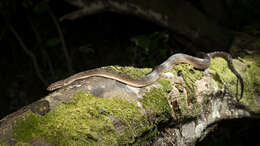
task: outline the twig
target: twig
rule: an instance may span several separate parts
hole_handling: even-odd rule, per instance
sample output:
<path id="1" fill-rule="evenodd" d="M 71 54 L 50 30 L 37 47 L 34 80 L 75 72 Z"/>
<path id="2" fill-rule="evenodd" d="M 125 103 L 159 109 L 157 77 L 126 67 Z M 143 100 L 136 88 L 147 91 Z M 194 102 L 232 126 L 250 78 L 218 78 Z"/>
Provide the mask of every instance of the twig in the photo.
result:
<path id="1" fill-rule="evenodd" d="M 36 72 L 36 74 L 40 80 L 44 85 L 46 88 L 48 85 L 48 83 L 47 82 L 42 75 L 39 67 L 37 59 L 33 53 L 28 49 L 24 43 L 21 38 L 11 24 L 7 23 L 8 26 L 11 31 L 14 35 L 21 46 L 26 54 L 30 57 L 33 63 L 34 68 Z"/>
<path id="2" fill-rule="evenodd" d="M 68 49 L 67 49 L 64 37 L 60 27 L 56 19 L 56 18 L 52 12 L 49 6 L 46 3 L 47 10 L 49 14 L 53 20 L 54 23 L 57 28 L 59 36 L 61 41 L 62 47 L 65 57 L 66 58 L 67 66 L 69 73 L 73 73 L 72 62 L 68 52 Z"/>

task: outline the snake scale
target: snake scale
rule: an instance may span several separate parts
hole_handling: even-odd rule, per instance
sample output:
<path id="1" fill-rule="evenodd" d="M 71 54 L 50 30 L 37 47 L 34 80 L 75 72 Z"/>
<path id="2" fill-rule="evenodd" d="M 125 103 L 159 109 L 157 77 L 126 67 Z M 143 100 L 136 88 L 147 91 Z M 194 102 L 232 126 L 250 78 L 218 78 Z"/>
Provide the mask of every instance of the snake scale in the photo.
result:
<path id="1" fill-rule="evenodd" d="M 136 79 L 132 78 L 129 76 L 115 72 L 102 69 L 99 68 L 81 72 L 73 75 L 63 80 L 61 80 L 51 84 L 47 89 L 48 91 L 52 91 L 68 85 L 77 80 L 83 79 L 95 76 L 98 76 L 113 79 L 131 86 L 136 87 L 143 87 L 149 85 L 153 83 L 158 79 L 160 74 L 172 68 L 172 66 L 178 64 L 182 63 L 186 63 L 191 65 L 198 69 L 207 69 L 210 65 L 210 60 L 211 58 L 220 57 L 224 58 L 227 62 L 230 69 L 237 77 L 240 82 L 241 88 L 241 92 L 240 97 L 241 99 L 243 95 L 244 85 L 243 79 L 242 77 L 234 67 L 232 60 L 232 56 L 226 52 L 216 51 L 217 52 L 213 52 L 205 54 L 203 58 L 194 57 L 192 56 L 180 53 L 172 55 L 165 61 L 161 64 L 153 68 L 153 70 L 145 76 L 141 78 Z"/>

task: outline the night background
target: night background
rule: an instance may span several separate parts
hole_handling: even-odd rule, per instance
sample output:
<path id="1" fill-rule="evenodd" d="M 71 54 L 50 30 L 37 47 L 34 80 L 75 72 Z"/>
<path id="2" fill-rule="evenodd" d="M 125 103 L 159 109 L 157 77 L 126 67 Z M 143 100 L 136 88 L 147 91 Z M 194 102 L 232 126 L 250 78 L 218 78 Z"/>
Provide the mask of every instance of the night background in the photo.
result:
<path id="1" fill-rule="evenodd" d="M 49 94 L 46 89 L 48 85 L 78 72 L 99 67 L 113 65 L 141 67 L 153 67 L 161 63 L 171 55 L 178 52 L 194 55 L 195 51 L 191 50 L 174 39 L 175 33 L 150 21 L 134 16 L 109 12 L 100 13 L 71 20 L 59 20 L 62 16 L 79 9 L 61 0 L 54 1 L 18 0 L 3 0 L 0 3 L 0 44 L 1 51 L 0 56 L 0 80 L 1 97 L 0 100 L 0 119 L 24 106 L 34 102 Z M 218 25 L 235 32 L 244 32 L 259 39 L 260 37 L 260 3 L 256 0 L 239 0 L 233 3 L 232 7 L 225 8 L 230 11 L 220 19 L 210 15 L 203 5 L 203 0 L 199 1 L 189 0 L 189 2 L 207 16 Z M 242 146 L 259 142 L 257 134 L 260 129 L 260 121 L 249 119 L 237 119 L 239 120 L 224 121 L 204 140 L 197 145 L 233 145 Z M 204 48 L 197 51 L 212 51 Z"/>

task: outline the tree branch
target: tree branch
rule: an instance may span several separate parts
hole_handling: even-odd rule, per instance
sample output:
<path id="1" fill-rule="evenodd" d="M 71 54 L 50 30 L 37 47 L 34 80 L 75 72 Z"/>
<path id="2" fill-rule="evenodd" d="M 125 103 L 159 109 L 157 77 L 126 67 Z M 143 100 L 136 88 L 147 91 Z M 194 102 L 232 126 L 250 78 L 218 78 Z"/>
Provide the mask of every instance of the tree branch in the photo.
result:
<path id="1" fill-rule="evenodd" d="M 32 51 L 30 51 L 24 43 L 21 38 L 11 24 L 7 23 L 8 26 L 10 30 L 13 34 L 17 40 L 20 45 L 23 49 L 26 55 L 28 55 L 31 59 L 33 63 L 34 68 L 36 72 L 36 73 L 37 76 L 46 88 L 48 85 L 47 81 L 45 79 L 42 74 L 40 70 L 40 68 L 38 64 L 37 58 L 35 56 Z"/>
<path id="2" fill-rule="evenodd" d="M 52 12 L 49 6 L 46 3 L 47 9 L 47 10 L 53 21 L 58 31 L 59 37 L 61 41 L 62 47 L 62 49 L 64 53 L 67 64 L 67 66 L 69 73 L 72 73 L 73 72 L 72 61 L 69 54 L 65 41 L 62 31 L 59 24 L 56 19 L 56 18 Z"/>

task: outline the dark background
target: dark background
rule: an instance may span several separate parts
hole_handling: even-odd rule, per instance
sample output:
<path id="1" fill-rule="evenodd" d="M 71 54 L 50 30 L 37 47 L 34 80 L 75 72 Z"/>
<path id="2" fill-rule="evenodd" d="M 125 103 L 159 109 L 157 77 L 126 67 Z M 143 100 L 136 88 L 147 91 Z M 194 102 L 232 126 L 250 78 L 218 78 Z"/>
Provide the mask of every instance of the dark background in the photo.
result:
<path id="1" fill-rule="evenodd" d="M 58 23 L 65 41 L 72 64 L 73 71 L 69 70 L 62 47 L 61 35 L 59 36 L 58 29 L 52 17 L 52 15 L 58 18 L 77 9 L 62 1 L 52 1 L 45 3 L 41 1 L 25 0 L 19 1 L 4 1 L 0 2 L 0 52 L 0 65 L 1 69 L 0 74 L 0 112 L 0 119 L 22 107 L 35 101 L 48 94 L 46 89 L 48 84 L 66 77 L 74 73 L 103 66 L 112 65 L 143 67 L 153 67 L 159 64 L 172 54 L 177 52 L 188 53 L 190 51 L 176 41 L 170 39 L 173 32 L 169 32 L 164 28 L 136 17 L 112 13 L 104 13 L 80 18 L 72 21 L 66 20 Z M 260 120 L 240 119 L 239 120 L 225 121 L 221 123 L 219 127 L 202 142 L 197 145 L 241 145 L 252 144 L 258 140 L 255 134 L 260 128 Z M 250 1 L 239 1 L 234 7 L 229 16 L 233 20 L 228 23 L 219 22 L 219 24 L 234 31 L 240 31 L 247 32 L 256 37 L 260 37 L 260 26 L 259 21 L 260 11 L 256 1 L 248 0 Z M 29 55 L 19 42 L 17 37 L 10 29 L 10 25 L 17 33 L 19 38 L 25 45 L 32 55 Z M 139 40 L 146 42 L 142 45 L 137 45 L 132 39 L 141 36 Z M 191 3 L 203 12 L 202 8 L 196 1 L 190 0 Z M 40 72 L 38 74 L 35 67 L 35 59 L 36 65 Z M 146 43 L 150 40 L 157 43 Z M 39 79 L 39 74 L 41 74 L 43 80 Z"/>

